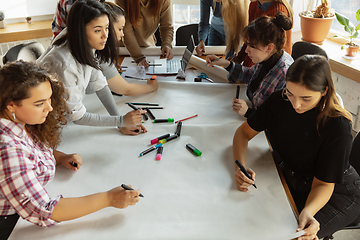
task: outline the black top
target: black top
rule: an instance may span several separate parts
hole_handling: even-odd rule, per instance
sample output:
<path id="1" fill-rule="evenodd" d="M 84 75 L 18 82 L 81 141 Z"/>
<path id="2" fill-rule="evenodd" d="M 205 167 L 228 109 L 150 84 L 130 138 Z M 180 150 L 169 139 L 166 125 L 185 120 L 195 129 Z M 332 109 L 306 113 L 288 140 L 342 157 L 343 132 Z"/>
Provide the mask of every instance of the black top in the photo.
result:
<path id="1" fill-rule="evenodd" d="M 319 127 L 319 132 L 317 131 L 316 126 L 317 107 L 302 114 L 298 114 L 293 108 L 290 102 L 283 99 L 281 91 L 276 91 L 247 119 L 248 123 L 251 128 L 257 131 L 267 130 L 273 149 L 279 153 L 281 160 L 285 162 L 290 169 L 308 179 L 313 179 L 314 176 L 321 181 L 342 184 L 344 171 L 349 167 L 349 163 L 348 159 L 352 143 L 351 126 L 350 121 L 343 117 L 330 118 L 323 127 Z"/>

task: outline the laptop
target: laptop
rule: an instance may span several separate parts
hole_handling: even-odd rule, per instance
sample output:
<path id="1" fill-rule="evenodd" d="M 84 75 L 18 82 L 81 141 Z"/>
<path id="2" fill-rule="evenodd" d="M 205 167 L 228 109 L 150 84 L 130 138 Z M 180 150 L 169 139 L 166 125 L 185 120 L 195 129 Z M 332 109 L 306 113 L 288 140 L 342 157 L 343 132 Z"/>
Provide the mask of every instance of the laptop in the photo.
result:
<path id="1" fill-rule="evenodd" d="M 175 75 L 179 73 L 179 69 L 182 69 L 184 73 L 189 62 L 193 52 L 195 48 L 195 43 L 193 37 L 193 35 L 191 35 L 187 46 L 182 57 L 182 59 L 173 59 L 169 60 L 165 59 L 155 59 L 154 62 L 154 67 L 153 74 L 171 75 Z"/>

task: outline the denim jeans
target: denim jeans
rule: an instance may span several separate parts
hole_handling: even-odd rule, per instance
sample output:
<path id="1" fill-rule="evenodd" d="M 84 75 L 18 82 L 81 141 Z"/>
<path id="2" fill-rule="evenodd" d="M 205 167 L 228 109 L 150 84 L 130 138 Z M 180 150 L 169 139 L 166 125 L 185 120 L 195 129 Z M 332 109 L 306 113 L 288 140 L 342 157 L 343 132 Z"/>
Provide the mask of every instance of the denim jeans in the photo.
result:
<path id="1" fill-rule="evenodd" d="M 216 30 L 210 25 L 210 27 L 208 37 L 208 46 L 222 46 L 226 45 L 226 36 L 222 34 Z M 233 57 L 234 53 L 235 55 L 234 49 L 235 48 L 231 47 L 230 51 L 226 53 L 225 59 L 228 59 L 229 57 Z"/>

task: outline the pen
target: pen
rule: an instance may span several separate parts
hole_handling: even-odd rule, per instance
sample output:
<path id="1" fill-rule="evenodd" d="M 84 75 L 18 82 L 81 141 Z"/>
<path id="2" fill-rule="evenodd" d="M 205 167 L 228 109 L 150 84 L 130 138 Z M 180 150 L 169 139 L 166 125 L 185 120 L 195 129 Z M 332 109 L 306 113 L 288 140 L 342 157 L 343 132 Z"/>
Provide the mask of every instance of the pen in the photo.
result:
<path id="1" fill-rule="evenodd" d="M 133 105 L 140 105 L 155 106 L 159 106 L 159 104 L 157 103 L 143 103 L 133 102 L 129 102 L 130 103 Z M 128 104 L 128 101 L 127 103 L 125 104 Z"/>
<path id="2" fill-rule="evenodd" d="M 240 87 L 240 85 L 237 85 L 236 98 L 237 99 L 239 99 Z"/>
<path id="3" fill-rule="evenodd" d="M 178 119 L 175 123 L 181 122 L 187 120 L 198 116 L 198 114 L 192 116 L 179 120 Z"/>
<path id="4" fill-rule="evenodd" d="M 235 162 L 240 169 L 246 176 L 248 178 L 252 180 L 253 180 L 250 175 L 246 170 L 244 166 L 237 160 Z M 254 182 L 253 186 L 256 188 L 257 188 Z"/>
<path id="5" fill-rule="evenodd" d="M 134 190 L 134 189 L 124 184 L 123 184 L 120 186 L 126 190 Z M 144 197 L 140 192 L 139 197 Z"/>
<path id="6" fill-rule="evenodd" d="M 221 57 L 218 58 L 213 60 L 210 62 L 215 62 L 223 58 Z"/>
<path id="7" fill-rule="evenodd" d="M 151 147 L 145 150 L 139 154 L 140 157 L 145 155 L 150 152 L 156 149 L 161 146 L 162 146 L 162 143 L 160 143 L 154 146 L 151 146 Z"/>

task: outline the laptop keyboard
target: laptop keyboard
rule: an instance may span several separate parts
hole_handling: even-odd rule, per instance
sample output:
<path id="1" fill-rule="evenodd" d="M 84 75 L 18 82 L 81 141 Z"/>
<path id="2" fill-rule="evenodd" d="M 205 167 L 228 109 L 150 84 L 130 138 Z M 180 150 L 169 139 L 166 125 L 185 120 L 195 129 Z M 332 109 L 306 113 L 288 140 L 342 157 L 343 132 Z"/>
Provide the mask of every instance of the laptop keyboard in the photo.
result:
<path id="1" fill-rule="evenodd" d="M 170 59 L 172 60 L 168 60 L 167 63 L 167 72 L 178 72 L 178 71 L 181 67 L 180 60 L 178 59 Z"/>

